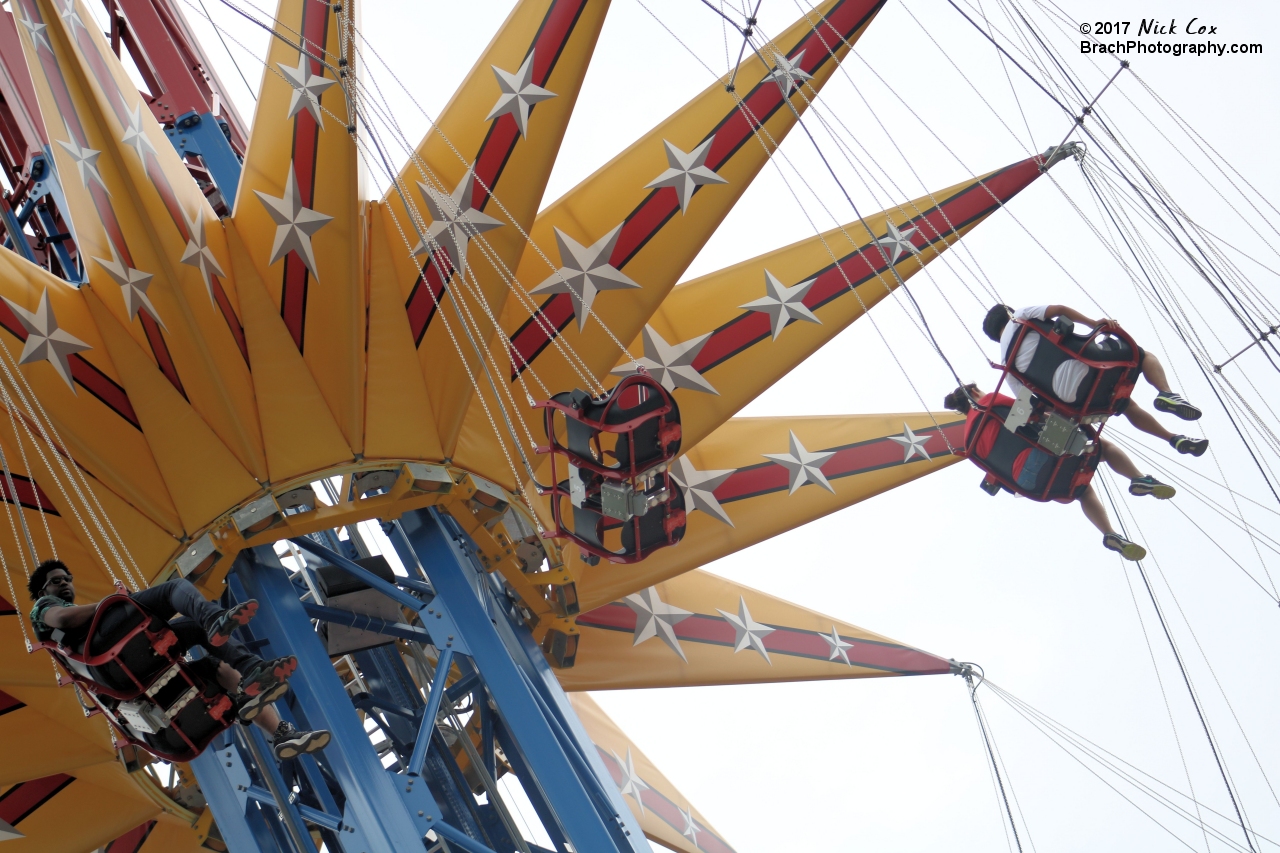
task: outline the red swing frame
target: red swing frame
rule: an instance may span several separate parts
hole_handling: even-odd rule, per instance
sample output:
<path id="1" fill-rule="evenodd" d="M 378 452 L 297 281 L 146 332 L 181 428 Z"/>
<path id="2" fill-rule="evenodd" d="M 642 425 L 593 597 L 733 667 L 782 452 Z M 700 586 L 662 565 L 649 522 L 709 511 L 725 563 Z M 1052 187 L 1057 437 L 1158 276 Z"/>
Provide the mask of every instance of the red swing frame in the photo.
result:
<path id="1" fill-rule="evenodd" d="M 970 405 L 979 413 L 972 430 L 968 431 L 963 454 L 987 474 L 983 483 L 999 484 L 1012 493 L 1039 502 L 1071 503 L 1078 498 L 1078 492 L 1090 484 L 1100 460 L 1100 449 L 1097 443 L 1102 428 L 1085 425 L 1081 427 L 1090 439 L 1091 445 L 1078 457 L 1068 454 L 1056 456 L 1051 473 L 1041 490 L 1033 492 L 1019 485 L 1012 479 L 997 471 L 982 458 L 974 455 L 973 451 L 988 425 L 994 423 L 997 429 L 1005 429 L 1003 420 L 994 413 L 994 406 L 983 406 L 974 401 Z M 1070 481 L 1067 496 L 1054 497 L 1051 493 L 1064 464 L 1074 458 L 1080 458 L 1082 462 Z M 1091 462 L 1082 458 L 1090 455 L 1099 457 Z M 999 385 L 1003 383 L 1003 377 L 992 397 L 998 393 Z M 1047 449 L 1039 448 L 1046 454 L 1050 453 Z"/>
<path id="2" fill-rule="evenodd" d="M 556 531 L 550 538 L 568 538 L 589 555 L 622 564 L 638 563 L 655 550 L 676 544 L 682 537 L 686 519 L 686 511 L 670 507 L 670 497 L 648 511 L 663 511 L 664 542 L 646 549 L 641 540 L 640 515 L 622 523 L 602 514 L 605 529 L 615 529 L 618 524 L 631 524 L 637 545 L 634 553 L 614 552 L 586 540 L 565 525 L 560 501 L 571 498 L 570 492 L 561 486 L 557 457 L 563 457 L 566 465 L 592 472 L 600 477 L 600 482 L 588 487 L 587 498 L 599 495 L 601 486 L 606 482 L 636 486 L 649 477 L 659 477 L 669 495 L 678 487 L 669 473 L 669 464 L 678 456 L 681 433 L 678 408 L 670 392 L 644 371 L 624 377 L 609 393 L 596 418 L 588 417 L 581 408 L 553 399 L 537 403 L 536 407 L 544 410 L 544 425 L 549 444 L 537 448 L 537 453 L 550 455 L 551 485 L 540 490 L 549 497 Z M 556 413 L 586 426 L 595 433 L 591 440 L 597 457 L 586 457 L 565 446 L 557 437 L 555 429 Z M 605 422 L 610 412 L 621 406 L 624 394 L 653 394 L 662 399 L 663 405 L 618 424 Z M 658 439 L 663 455 L 638 467 L 636 463 L 635 431 L 650 421 L 658 421 Z M 600 446 L 599 436 L 602 432 L 626 437 L 629 463 L 622 467 L 610 467 L 602 463 L 605 452 Z"/>
<path id="3" fill-rule="evenodd" d="M 142 621 L 128 630 L 103 653 L 85 656 L 53 641 L 37 641 L 32 644 L 32 650 L 40 649 L 50 653 L 65 674 L 59 677 L 59 686 L 80 685 L 123 738 L 129 743 L 165 760 L 177 762 L 190 761 L 204 751 L 212 740 L 234 722 L 233 705 L 230 697 L 219 687 L 215 698 L 205 697 L 206 682 L 193 674 L 177 649 L 178 637 L 168 626 L 123 592 L 117 592 L 99 602 L 85 635 L 87 645 L 98 629 L 100 621 L 112 605 L 124 604 L 137 610 L 143 617 Z M 169 719 L 166 728 L 172 729 L 187 746 L 189 750 L 179 753 L 162 752 L 149 742 L 134 737 L 127 724 L 121 721 L 113 705 L 119 702 L 135 700 L 145 695 L 154 683 L 174 668 L 178 667 L 174 678 L 182 678 L 196 692 Z M 144 634 L 153 651 L 171 665 L 161 668 L 149 679 L 143 680 L 119 658 L 125 647 L 140 634 Z M 209 717 L 219 724 L 211 733 L 196 739 L 189 737 L 176 718 L 191 702 L 202 702 Z M 90 678 L 81 671 L 113 663 L 126 675 L 136 689 L 117 689 L 108 687 Z"/>
<path id="4" fill-rule="evenodd" d="M 1012 375 L 1056 412 L 1065 417 L 1083 423 L 1103 420 L 1110 415 L 1121 414 L 1137 382 L 1132 373 L 1139 365 L 1139 348 L 1133 337 L 1117 324 L 1109 320 L 1104 320 L 1095 325 L 1085 337 L 1087 341 L 1104 332 L 1120 339 L 1130 347 L 1131 358 L 1122 360 L 1099 360 L 1085 358 L 1061 343 L 1066 335 L 1054 330 L 1042 331 L 1027 320 L 1011 318 L 1010 322 L 1015 323 L 1020 327 L 1008 350 L 1009 358 L 1014 361 L 1028 333 L 1035 332 L 1041 336 L 1041 346 L 1046 342 L 1074 360 L 1096 370 L 1093 382 L 1079 404 L 1069 404 L 1057 399 L 1050 388 L 1043 388 L 1008 364 L 990 362 L 991 366 L 1002 371 L 1002 383 L 1005 376 Z M 1123 367 L 1125 373 L 1117 383 L 1104 406 L 1095 400 L 1106 371 Z"/>

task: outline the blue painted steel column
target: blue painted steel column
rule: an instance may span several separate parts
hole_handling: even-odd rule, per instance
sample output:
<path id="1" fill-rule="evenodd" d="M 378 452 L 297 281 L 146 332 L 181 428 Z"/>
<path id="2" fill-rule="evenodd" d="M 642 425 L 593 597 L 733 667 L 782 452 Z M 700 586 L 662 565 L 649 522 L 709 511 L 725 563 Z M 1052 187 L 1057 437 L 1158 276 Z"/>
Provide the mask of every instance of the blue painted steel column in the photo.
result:
<path id="1" fill-rule="evenodd" d="M 312 726 L 321 726 L 331 731 L 334 738 L 323 754 L 346 797 L 345 823 L 357 825 L 368 846 L 365 853 L 400 853 L 422 849 L 422 819 L 415 820 L 394 779 L 382 765 L 335 670 L 304 609 L 296 590 L 271 547 L 266 546 L 243 552 L 234 567 L 247 592 L 261 604 L 253 625 L 255 633 L 268 639 L 272 655 L 296 654 L 300 667 L 291 680 L 299 706 Z M 431 814 L 439 814 L 432 799 L 418 808 L 432 808 Z M 425 786 L 418 786 L 417 798 L 426 794 Z"/>
<path id="2" fill-rule="evenodd" d="M 250 785 L 251 779 L 233 739 L 225 732 L 210 748 L 190 762 L 208 806 L 212 811 L 219 830 L 230 851 L 239 853 L 292 853 L 287 849 L 282 849 L 267 829 L 256 803 L 250 804 L 246 791 Z"/>
<path id="3" fill-rule="evenodd" d="M 568 736 L 564 721 L 548 717 L 548 710 L 561 704 L 553 697 L 530 653 L 546 666 L 527 629 L 513 626 L 505 611 L 493 598 L 489 580 L 466 547 L 470 542 L 456 525 L 433 508 L 404 514 L 400 526 L 437 593 L 431 610 L 446 610 L 469 651 L 482 680 L 497 707 L 500 719 L 531 773 L 528 782 L 537 786 L 575 850 L 593 853 L 652 851 L 612 784 L 605 785 L 584 766 L 582 745 Z M 604 771 L 599 759 L 593 764 Z"/>
<path id="4" fill-rule="evenodd" d="M 166 128 L 166 133 L 179 155 L 192 154 L 200 156 L 223 197 L 228 210 L 233 212 L 242 165 L 229 140 L 222 130 L 218 119 L 210 113 L 197 114 L 193 111 L 178 116 L 172 128 Z"/>

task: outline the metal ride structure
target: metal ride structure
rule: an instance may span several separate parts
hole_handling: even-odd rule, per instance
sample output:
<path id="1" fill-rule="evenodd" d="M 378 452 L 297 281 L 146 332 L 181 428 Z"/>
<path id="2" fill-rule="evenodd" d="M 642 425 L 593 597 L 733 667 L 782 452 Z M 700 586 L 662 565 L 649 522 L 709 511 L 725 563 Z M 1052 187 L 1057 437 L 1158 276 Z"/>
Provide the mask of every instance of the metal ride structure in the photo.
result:
<path id="1" fill-rule="evenodd" d="M 560 199 L 544 206 L 542 195 L 608 7 L 598 0 L 521 0 L 427 135 L 395 172 L 375 100 L 367 94 L 354 3 L 280 0 L 253 123 L 238 118 L 172 0 L 107 0 L 108 33 L 77 0 L 15 0 L 0 16 L 7 253 L 0 253 L 0 436 L 10 537 L 0 537 L 9 587 L 0 592 L 0 837 L 15 851 L 313 851 L 536 850 L 535 834 L 557 851 L 732 850 L 582 690 L 953 673 L 952 662 L 704 572 L 701 565 L 957 462 L 964 421 L 942 412 L 740 419 L 734 414 L 1071 152 L 1062 146 L 675 287 L 678 279 L 879 11 L 875 0 L 828 0 L 700 94 Z M 30 653 L 20 580 L 33 561 L 56 555 L 73 567 L 83 601 L 180 575 L 225 602 L 254 597 L 263 605 L 244 637 L 263 655 L 295 654 L 300 662 L 282 716 L 335 734 L 327 750 L 279 765 L 256 728 L 233 726 L 189 764 L 168 765 L 124 744 Z M 532 403 L 578 388 L 592 401 L 631 376 L 650 377 L 679 408 L 679 457 L 611 481 L 610 523 L 663 512 L 662 546 L 625 565 L 556 537 L 545 445 L 547 410 Z M 393 182 L 385 198 L 364 198 L 359 180 L 361 160 Z M 532 806 L 542 833 L 526 831 L 511 808 L 513 785 Z M 119 57 L 126 51 L 148 89 L 140 93 Z"/>

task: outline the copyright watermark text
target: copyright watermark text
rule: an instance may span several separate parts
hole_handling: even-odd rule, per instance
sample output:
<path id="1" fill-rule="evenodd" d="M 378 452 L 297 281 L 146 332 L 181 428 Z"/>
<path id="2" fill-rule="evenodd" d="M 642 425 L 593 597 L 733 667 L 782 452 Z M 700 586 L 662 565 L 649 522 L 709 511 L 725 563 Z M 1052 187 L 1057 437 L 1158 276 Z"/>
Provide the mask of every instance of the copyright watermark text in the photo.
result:
<path id="1" fill-rule="evenodd" d="M 1223 57 L 1228 54 L 1260 54 L 1264 51 L 1262 43 L 1237 43 L 1213 40 L 1218 34 L 1218 26 L 1200 18 L 1193 18 L 1186 20 L 1145 18 L 1138 21 L 1097 21 L 1079 23 L 1080 34 L 1092 37 L 1079 42 L 1081 54 L 1168 55 L 1179 57 L 1186 55 Z M 1109 36 L 1121 38 L 1104 39 Z"/>

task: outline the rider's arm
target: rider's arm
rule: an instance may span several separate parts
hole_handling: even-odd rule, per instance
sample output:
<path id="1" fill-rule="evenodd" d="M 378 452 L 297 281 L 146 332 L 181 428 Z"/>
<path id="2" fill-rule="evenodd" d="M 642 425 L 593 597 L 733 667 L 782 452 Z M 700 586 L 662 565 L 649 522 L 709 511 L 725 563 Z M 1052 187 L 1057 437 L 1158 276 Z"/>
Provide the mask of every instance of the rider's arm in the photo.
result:
<path id="1" fill-rule="evenodd" d="M 1067 306 L 1063 305 L 1051 305 L 1047 307 L 1045 314 L 1045 320 L 1051 320 L 1060 317 L 1065 317 L 1075 323 L 1091 328 L 1097 326 L 1098 322 Z"/>
<path id="2" fill-rule="evenodd" d="M 97 604 L 84 605 L 65 607 L 53 607 L 48 609 L 43 616 L 43 621 L 51 628 L 66 631 L 70 629 L 85 626 L 91 621 L 96 610 Z"/>

